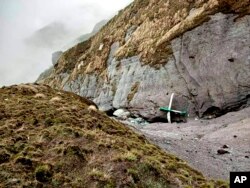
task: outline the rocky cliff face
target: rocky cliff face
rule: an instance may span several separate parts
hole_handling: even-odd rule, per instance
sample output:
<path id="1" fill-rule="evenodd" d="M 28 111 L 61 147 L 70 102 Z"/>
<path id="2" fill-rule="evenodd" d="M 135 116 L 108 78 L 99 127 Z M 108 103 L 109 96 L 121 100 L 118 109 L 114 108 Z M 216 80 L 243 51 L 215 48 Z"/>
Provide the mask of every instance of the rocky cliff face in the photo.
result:
<path id="1" fill-rule="evenodd" d="M 93 37 L 86 41 L 66 51 L 55 66 L 55 70 L 48 77 L 38 81 L 64 90 L 73 92 L 93 100 L 102 109 L 107 111 L 114 108 L 127 108 L 136 115 L 141 116 L 149 120 L 164 119 L 166 115 L 159 111 L 159 106 L 167 106 L 171 93 L 177 94 L 172 107 L 181 110 L 187 110 L 191 116 L 208 117 L 221 115 L 229 111 L 249 105 L 250 87 L 250 9 L 249 0 L 237 2 L 230 0 L 207 0 L 187 1 L 163 0 L 159 1 L 151 0 L 146 1 L 136 0 L 132 4 L 122 11 Z"/>

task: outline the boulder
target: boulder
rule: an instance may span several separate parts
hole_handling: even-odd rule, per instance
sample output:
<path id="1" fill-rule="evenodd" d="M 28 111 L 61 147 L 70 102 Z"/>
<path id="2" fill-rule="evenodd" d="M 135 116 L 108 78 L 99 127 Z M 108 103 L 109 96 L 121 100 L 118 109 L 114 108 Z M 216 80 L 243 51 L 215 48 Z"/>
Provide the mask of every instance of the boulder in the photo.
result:
<path id="1" fill-rule="evenodd" d="M 115 116 L 122 119 L 126 119 L 131 115 L 130 112 L 127 111 L 123 109 L 119 109 L 117 110 L 112 114 Z"/>

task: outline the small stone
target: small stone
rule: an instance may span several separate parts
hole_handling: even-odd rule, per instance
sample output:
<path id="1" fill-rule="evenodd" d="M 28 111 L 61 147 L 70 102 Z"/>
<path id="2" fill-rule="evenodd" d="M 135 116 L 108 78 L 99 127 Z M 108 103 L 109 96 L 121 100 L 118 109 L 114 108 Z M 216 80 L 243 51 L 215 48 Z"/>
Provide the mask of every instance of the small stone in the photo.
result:
<path id="1" fill-rule="evenodd" d="M 54 96 L 51 100 L 50 98 L 50 102 L 60 102 L 62 100 L 61 97 L 57 96 L 55 98 Z"/>
<path id="2" fill-rule="evenodd" d="M 223 148 L 226 149 L 230 147 L 227 145 L 223 145 L 222 149 Z"/>
<path id="3" fill-rule="evenodd" d="M 245 158 L 249 159 L 249 156 L 245 156 Z"/>
<path id="4" fill-rule="evenodd" d="M 20 180 L 15 178 L 11 179 L 10 178 L 9 183 L 12 184 L 20 183 Z"/>
<path id="5" fill-rule="evenodd" d="M 230 152 L 224 149 L 219 149 L 218 151 L 217 149 L 217 154 L 220 155 L 222 155 L 230 153 Z"/>
<path id="6" fill-rule="evenodd" d="M 34 97 L 34 98 L 39 99 L 45 99 L 47 97 L 45 95 L 41 93 L 37 93 Z"/>
<path id="7" fill-rule="evenodd" d="M 237 138 L 237 135 L 232 136 L 235 138 Z"/>

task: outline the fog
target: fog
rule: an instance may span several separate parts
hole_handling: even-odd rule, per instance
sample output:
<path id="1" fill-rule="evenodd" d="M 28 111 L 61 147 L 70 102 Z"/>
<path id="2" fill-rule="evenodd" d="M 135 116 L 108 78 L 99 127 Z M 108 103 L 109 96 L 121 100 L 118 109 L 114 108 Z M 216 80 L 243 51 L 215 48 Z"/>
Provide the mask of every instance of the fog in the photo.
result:
<path id="1" fill-rule="evenodd" d="M 62 49 L 80 36 L 91 31 L 96 23 L 105 19 L 109 19 L 117 13 L 121 9 L 133 1 L 131 0 L 74 0 L 0 0 L 0 86 L 31 82 L 35 81 L 41 72 L 48 68 L 52 65 L 51 58 L 51 54 L 54 52 Z"/>

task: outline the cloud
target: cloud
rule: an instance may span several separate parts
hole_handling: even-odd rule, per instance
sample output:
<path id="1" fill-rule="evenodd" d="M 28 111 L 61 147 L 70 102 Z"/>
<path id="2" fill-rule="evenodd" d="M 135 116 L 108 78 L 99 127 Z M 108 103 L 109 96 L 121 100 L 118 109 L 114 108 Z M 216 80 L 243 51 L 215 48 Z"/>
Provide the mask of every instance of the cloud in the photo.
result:
<path id="1" fill-rule="evenodd" d="M 65 41 L 65 45 L 79 36 L 89 32 L 93 29 L 94 25 L 101 20 L 109 18 L 119 10 L 123 8 L 133 1 L 133 0 L 82 0 L 19 0 L 0 0 L 0 23 L 1 27 L 0 32 L 0 86 L 5 85 L 16 84 L 26 82 L 34 82 L 40 73 L 51 65 L 51 54 L 58 49 L 54 47 L 50 46 L 46 48 L 30 48 L 25 44 L 25 40 L 33 35 L 40 29 L 45 27 L 53 23 L 62 23 L 69 31 L 63 42 Z"/>

